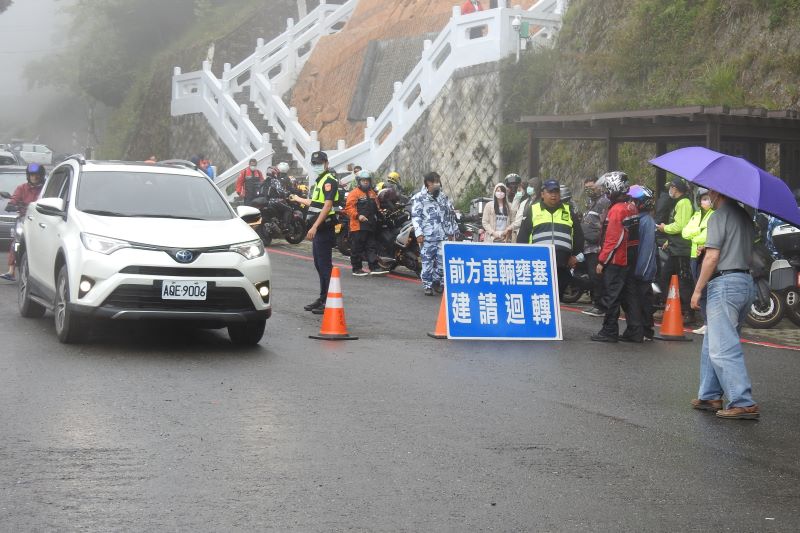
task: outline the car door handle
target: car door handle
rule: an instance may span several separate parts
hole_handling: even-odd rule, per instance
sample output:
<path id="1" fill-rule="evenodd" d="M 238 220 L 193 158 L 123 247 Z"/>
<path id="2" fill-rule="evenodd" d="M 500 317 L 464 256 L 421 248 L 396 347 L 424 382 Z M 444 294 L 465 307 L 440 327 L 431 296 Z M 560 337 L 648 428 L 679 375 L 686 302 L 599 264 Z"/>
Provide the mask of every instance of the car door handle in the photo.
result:
<path id="1" fill-rule="evenodd" d="M 47 225 L 43 223 L 39 222 L 41 223 L 38 224 L 40 228 L 44 228 L 43 229 L 47 227 Z"/>

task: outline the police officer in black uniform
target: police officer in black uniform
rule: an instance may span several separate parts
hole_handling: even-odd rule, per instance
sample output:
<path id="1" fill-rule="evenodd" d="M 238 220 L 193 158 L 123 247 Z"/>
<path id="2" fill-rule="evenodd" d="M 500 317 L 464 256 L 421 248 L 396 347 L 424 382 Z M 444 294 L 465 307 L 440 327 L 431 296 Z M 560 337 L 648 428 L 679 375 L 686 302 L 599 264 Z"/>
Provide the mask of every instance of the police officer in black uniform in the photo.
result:
<path id="1" fill-rule="evenodd" d="M 307 238 L 313 242 L 313 254 L 315 266 L 319 276 L 320 286 L 320 294 L 318 299 L 303 308 L 315 314 L 323 314 L 332 270 L 332 251 L 335 245 L 335 229 L 336 213 L 334 207 L 338 202 L 339 198 L 338 181 L 334 173 L 329 170 L 327 153 L 320 151 L 312 153 L 311 158 L 312 169 L 318 176 L 311 195 L 310 200 L 292 195 L 289 199 L 308 206 L 308 215 L 307 222 L 309 226 Z"/>

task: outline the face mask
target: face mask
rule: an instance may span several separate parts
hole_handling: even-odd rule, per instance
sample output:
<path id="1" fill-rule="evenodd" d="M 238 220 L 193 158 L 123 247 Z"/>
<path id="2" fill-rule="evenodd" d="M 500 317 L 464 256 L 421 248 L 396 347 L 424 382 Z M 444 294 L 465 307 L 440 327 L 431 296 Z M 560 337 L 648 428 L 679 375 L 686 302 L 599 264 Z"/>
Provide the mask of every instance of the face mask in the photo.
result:
<path id="1" fill-rule="evenodd" d="M 257 166 L 255 165 L 250 165 L 250 167 L 249 167 L 251 171 L 255 172 L 257 170 Z"/>
<path id="2" fill-rule="evenodd" d="M 516 201 L 516 199 L 520 199 L 523 195 L 522 191 L 520 190 L 518 191 L 517 191 L 514 197 Z"/>
<path id="3" fill-rule="evenodd" d="M 534 192 L 534 187 L 530 187 L 530 186 L 526 188 L 526 192 L 528 196 L 533 196 L 535 191 Z"/>
<path id="4" fill-rule="evenodd" d="M 312 166 L 312 171 L 319 176 L 320 175 L 325 171 L 325 169 L 324 165 L 320 164 L 315 164 L 313 165 Z"/>
<path id="5" fill-rule="evenodd" d="M 441 188 L 441 184 L 436 183 L 432 185 L 429 191 L 431 195 L 435 198 L 440 194 Z"/>
<path id="6" fill-rule="evenodd" d="M 495 194 L 495 197 L 500 200 L 501 200 L 505 198 L 505 193 L 501 191 L 497 191 Z"/>
<path id="7" fill-rule="evenodd" d="M 711 207 L 712 203 L 710 199 L 705 199 L 701 200 L 701 207 L 705 209 L 709 209 Z"/>

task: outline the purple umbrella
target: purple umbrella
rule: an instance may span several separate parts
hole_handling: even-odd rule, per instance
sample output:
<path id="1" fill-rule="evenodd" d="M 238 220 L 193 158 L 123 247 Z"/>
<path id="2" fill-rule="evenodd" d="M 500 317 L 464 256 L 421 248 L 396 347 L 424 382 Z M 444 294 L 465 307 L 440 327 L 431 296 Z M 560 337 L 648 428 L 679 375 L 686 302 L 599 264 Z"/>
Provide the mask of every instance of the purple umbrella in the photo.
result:
<path id="1" fill-rule="evenodd" d="M 724 154 L 702 147 L 689 147 L 675 150 L 651 160 L 650 163 L 705 188 L 712 189 L 754 208 L 772 215 L 800 227 L 800 213 L 794 197 L 786 183 L 743 158 Z"/>

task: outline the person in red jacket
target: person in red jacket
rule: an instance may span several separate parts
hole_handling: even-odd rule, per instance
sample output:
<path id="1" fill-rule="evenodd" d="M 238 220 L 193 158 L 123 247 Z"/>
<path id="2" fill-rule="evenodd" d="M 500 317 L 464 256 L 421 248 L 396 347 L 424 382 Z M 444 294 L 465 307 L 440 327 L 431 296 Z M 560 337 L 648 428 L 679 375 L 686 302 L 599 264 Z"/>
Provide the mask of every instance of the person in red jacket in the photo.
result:
<path id="1" fill-rule="evenodd" d="M 349 228 L 352 245 L 351 256 L 352 272 L 353 276 L 377 275 L 388 274 L 388 270 L 379 267 L 376 249 L 377 216 L 379 209 L 378 197 L 373 188 L 371 171 L 362 170 L 356 175 L 357 186 L 348 194 L 344 211 L 349 217 Z M 362 269 L 365 259 L 369 266 L 369 274 Z"/>
<path id="2" fill-rule="evenodd" d="M 6 207 L 6 211 L 16 211 L 19 217 L 23 217 L 26 213 L 28 205 L 37 200 L 43 186 L 45 177 L 45 170 L 43 165 L 32 163 L 27 166 L 26 171 L 27 181 L 16 188 Z M 15 281 L 15 255 L 16 235 L 11 244 L 8 256 L 8 272 L 0 276 L 1 279 L 8 281 Z"/>
<path id="3" fill-rule="evenodd" d="M 249 166 L 241 171 L 237 179 L 236 186 L 237 195 L 243 200 L 245 205 L 250 205 L 253 200 L 257 197 L 262 184 L 265 179 L 263 174 L 257 167 L 257 160 L 253 157 L 249 162 Z"/>
<path id="4" fill-rule="evenodd" d="M 591 336 L 591 340 L 601 342 L 618 342 L 619 332 L 618 322 L 623 291 L 627 277 L 628 261 L 628 230 L 625 225 L 625 220 L 631 215 L 627 200 L 627 193 L 629 188 L 627 175 L 619 170 L 604 174 L 597 183 L 608 196 L 611 203 L 604 226 L 601 251 L 598 256 L 597 274 L 603 276 L 604 292 L 601 304 L 606 311 L 602 328 L 599 333 Z"/>

